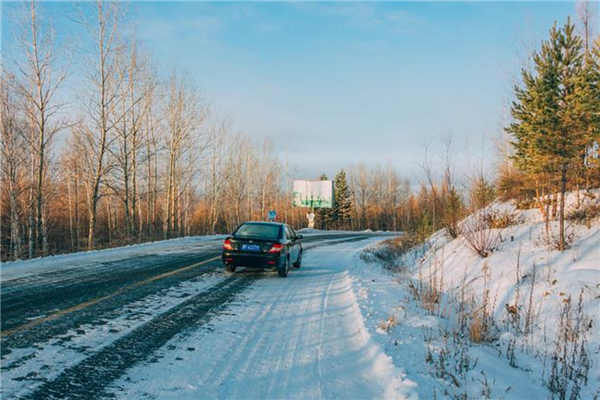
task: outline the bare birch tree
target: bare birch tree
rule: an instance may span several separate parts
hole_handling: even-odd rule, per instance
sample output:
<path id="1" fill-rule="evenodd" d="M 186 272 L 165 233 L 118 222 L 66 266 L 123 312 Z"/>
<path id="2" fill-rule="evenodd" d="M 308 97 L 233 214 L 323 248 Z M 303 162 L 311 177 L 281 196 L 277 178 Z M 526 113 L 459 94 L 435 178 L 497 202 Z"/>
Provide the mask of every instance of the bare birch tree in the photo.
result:
<path id="1" fill-rule="evenodd" d="M 583 0 L 578 0 L 576 3 L 576 12 L 578 20 L 578 30 L 583 42 L 585 55 L 585 62 L 587 63 L 590 56 L 594 40 L 597 34 L 598 14 L 598 8 L 599 6 L 597 1 Z"/>
<path id="2" fill-rule="evenodd" d="M 150 112 L 151 106 L 150 101 L 155 100 L 152 95 L 155 84 L 155 79 L 149 66 L 149 59 L 141 54 L 134 39 L 130 45 L 126 56 L 122 57 L 122 63 L 118 70 L 119 80 L 123 82 L 120 87 L 122 100 L 120 106 L 121 123 L 115 125 L 115 147 L 109 149 L 117 164 L 113 171 L 115 184 L 112 188 L 114 192 L 122 201 L 125 215 L 125 232 L 128 241 L 136 237 L 141 229 L 139 225 L 140 218 L 138 177 L 142 152 L 146 148 L 147 132 L 143 125 L 147 121 L 146 114 Z"/>
<path id="3" fill-rule="evenodd" d="M 357 167 L 350 170 L 350 185 L 353 191 L 358 207 L 355 207 L 359 213 L 357 220 L 361 221 L 357 229 L 365 229 L 367 224 L 368 212 L 368 207 L 372 197 L 371 182 L 371 175 L 367 166 L 363 164 L 359 164 Z"/>
<path id="4" fill-rule="evenodd" d="M 165 128 L 166 134 L 165 144 L 168 152 L 165 179 L 164 220 L 164 237 L 169 239 L 179 228 L 180 202 L 184 187 L 186 174 L 192 173 L 189 169 L 196 155 L 192 151 L 203 152 L 197 147 L 200 141 L 199 130 L 207 116 L 208 110 L 202 107 L 202 103 L 193 86 L 173 73 L 169 82 L 167 103 L 165 113 L 166 124 Z M 184 163 L 186 156 L 188 161 Z"/>
<path id="5" fill-rule="evenodd" d="M 13 90 L 14 85 L 7 82 L 10 77 L 5 76 L 3 71 L 0 83 L 0 128 L 1 132 L 0 143 L 0 168 L 3 195 L 7 195 L 9 202 L 8 206 L 10 217 L 10 240 L 8 254 L 12 260 L 21 258 L 22 244 L 20 226 L 20 217 L 22 212 L 19 202 L 19 198 L 26 189 L 25 180 L 27 157 L 26 153 L 27 149 L 24 132 L 26 128 L 19 119 L 17 110 L 18 103 Z"/>
<path id="6" fill-rule="evenodd" d="M 208 140 L 209 146 L 207 150 L 208 156 L 205 165 L 204 179 L 205 183 L 205 197 L 208 208 L 208 224 L 209 228 L 208 232 L 212 234 L 216 233 L 216 227 L 222 215 L 224 190 L 232 170 L 226 168 L 226 163 L 227 159 L 226 155 L 227 149 L 226 145 L 230 135 L 230 128 L 231 124 L 228 120 L 222 119 L 211 123 Z"/>
<path id="7" fill-rule="evenodd" d="M 64 62 L 66 56 L 65 52 L 55 48 L 55 34 L 50 24 L 43 22 L 39 12 L 38 2 L 32 1 L 23 10 L 23 18 L 21 22 L 21 36 L 17 43 L 23 58 L 16 63 L 17 79 L 12 80 L 23 103 L 22 107 L 30 129 L 28 139 L 32 154 L 31 158 L 32 166 L 32 194 L 31 214 L 35 213 L 35 226 L 29 228 L 35 231 L 35 242 L 29 246 L 35 251 L 43 255 L 48 255 L 47 236 L 44 219 L 45 195 L 44 191 L 47 184 L 47 178 L 48 158 L 51 144 L 56 134 L 66 127 L 65 122 L 60 120 L 60 112 L 63 104 L 58 101 L 57 94 L 67 78 L 67 69 Z"/>
<path id="8" fill-rule="evenodd" d="M 118 73 L 120 65 L 120 59 L 123 55 L 123 48 L 120 38 L 120 30 L 124 12 L 121 8 L 119 3 L 99 1 L 95 5 L 95 11 L 90 19 L 85 12 L 80 13 L 80 21 L 87 30 L 90 41 L 90 52 L 95 60 L 90 65 L 87 76 L 87 80 L 90 86 L 85 89 L 89 94 L 83 105 L 84 111 L 84 122 L 75 130 L 75 134 L 79 136 L 79 143 L 85 151 L 85 155 L 91 162 L 91 168 L 86 168 L 89 201 L 88 249 L 93 249 L 95 245 L 95 237 L 99 202 L 103 194 L 102 190 L 103 180 L 113 165 L 108 162 L 109 150 L 115 139 L 115 129 L 124 116 L 120 107 L 124 99 L 121 87 L 123 83 L 123 75 Z"/>

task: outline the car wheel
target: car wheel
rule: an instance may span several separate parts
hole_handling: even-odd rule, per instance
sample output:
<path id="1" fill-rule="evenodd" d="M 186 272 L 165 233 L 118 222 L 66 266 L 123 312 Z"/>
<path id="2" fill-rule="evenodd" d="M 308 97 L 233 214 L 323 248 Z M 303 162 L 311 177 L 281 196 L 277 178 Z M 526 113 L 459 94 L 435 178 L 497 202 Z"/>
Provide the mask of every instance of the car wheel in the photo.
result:
<path id="1" fill-rule="evenodd" d="M 234 273 L 236 269 L 237 268 L 233 265 L 231 265 L 225 264 L 225 271 L 228 273 Z"/>
<path id="2" fill-rule="evenodd" d="M 294 263 L 294 267 L 297 269 L 301 267 L 302 259 L 302 251 L 300 251 L 296 263 Z"/>
<path id="3" fill-rule="evenodd" d="M 289 255 L 286 260 L 286 261 L 282 267 L 278 269 L 278 275 L 281 277 L 287 277 L 289 270 L 289 263 L 290 265 Z"/>

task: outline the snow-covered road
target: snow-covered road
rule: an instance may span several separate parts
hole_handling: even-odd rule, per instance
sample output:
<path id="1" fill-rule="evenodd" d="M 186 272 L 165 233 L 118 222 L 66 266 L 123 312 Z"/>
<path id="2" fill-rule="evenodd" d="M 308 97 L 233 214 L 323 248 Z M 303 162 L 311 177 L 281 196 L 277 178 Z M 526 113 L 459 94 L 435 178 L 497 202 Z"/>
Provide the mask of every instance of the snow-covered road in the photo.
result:
<path id="1" fill-rule="evenodd" d="M 355 250 L 370 241 L 346 243 L 316 248 L 306 254 L 303 267 L 285 279 L 279 279 L 273 274 L 257 282 L 206 327 L 175 338 L 162 348 L 154 361 L 136 366 L 114 384 L 112 392 L 119 398 L 183 399 L 204 398 L 241 399 L 358 399 L 405 398 L 411 394 L 410 383 L 401 382 L 401 375 L 366 330 L 347 270 L 355 258 Z"/>
<path id="2" fill-rule="evenodd" d="M 358 260 L 357 250 L 382 239 L 374 235 L 312 238 L 306 241 L 303 267 L 282 280 L 277 274 L 242 270 L 231 276 L 225 275 L 214 258 L 221 239 L 190 239 L 183 242 L 110 251 L 105 253 L 67 256 L 3 268 L 2 398 L 39 399 L 53 398 L 192 399 L 223 398 L 263 399 L 300 398 L 372 399 L 413 397 L 412 382 L 402 380 L 402 376 L 365 327 L 348 272 Z M 47 285 L 41 276 L 52 277 Z"/>

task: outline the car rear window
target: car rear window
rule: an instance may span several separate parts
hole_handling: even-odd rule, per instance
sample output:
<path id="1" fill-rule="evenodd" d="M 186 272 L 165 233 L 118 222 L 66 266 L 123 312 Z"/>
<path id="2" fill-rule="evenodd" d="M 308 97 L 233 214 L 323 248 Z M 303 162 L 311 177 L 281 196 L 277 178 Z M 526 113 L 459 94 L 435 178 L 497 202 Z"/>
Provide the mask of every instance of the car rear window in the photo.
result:
<path id="1" fill-rule="evenodd" d="M 249 224 L 244 224 L 238 228 L 234 234 L 235 237 L 250 237 L 255 238 L 278 239 L 279 237 L 280 227 L 275 225 Z"/>

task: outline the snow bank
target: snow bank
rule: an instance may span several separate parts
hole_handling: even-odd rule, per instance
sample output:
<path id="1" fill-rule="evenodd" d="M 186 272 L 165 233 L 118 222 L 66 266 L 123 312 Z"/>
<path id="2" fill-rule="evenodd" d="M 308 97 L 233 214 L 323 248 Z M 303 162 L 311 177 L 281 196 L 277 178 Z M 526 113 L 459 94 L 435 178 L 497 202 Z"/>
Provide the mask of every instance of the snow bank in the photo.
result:
<path id="1" fill-rule="evenodd" d="M 395 305 L 389 299 L 377 318 L 385 321 L 389 315 L 401 315 L 400 327 L 408 335 L 417 335 L 409 326 L 416 326 L 420 329 L 456 329 L 456 312 L 460 299 L 468 298 L 476 307 L 481 306 L 488 290 L 489 307 L 495 324 L 495 339 L 482 345 L 471 344 L 468 353 L 479 360 L 478 366 L 488 379 L 494 379 L 495 386 L 488 383 L 479 388 L 494 386 L 496 395 L 502 398 L 544 398 L 548 397 L 548 389 L 555 349 L 566 341 L 558 336 L 561 331 L 561 313 L 572 304 L 571 315 L 575 315 L 581 295 L 585 339 L 576 339 L 586 345 L 590 366 L 588 383 L 581 388 L 580 398 L 590 398 L 600 393 L 600 279 L 600 222 L 597 217 L 589 227 L 567 222 L 567 232 L 574 240 L 571 248 L 563 252 L 552 250 L 545 239 L 545 225 L 539 209 L 519 210 L 511 203 L 496 203 L 489 206 L 488 211 L 512 215 L 515 224 L 502 229 L 489 230 L 498 235 L 498 246 L 488 257 L 483 258 L 470 249 L 463 234 L 454 240 L 441 231 L 431 236 L 424 246 L 428 249 L 423 256 L 422 249 L 405 255 L 403 262 L 410 267 L 402 277 L 396 276 L 404 285 L 396 284 Z M 409 281 L 427 284 L 435 281 L 442 293 L 441 301 L 425 314 L 414 311 L 415 296 L 406 287 Z M 514 390 L 518 381 L 508 376 L 516 371 L 527 372 L 530 378 L 523 376 L 521 386 L 525 383 L 534 391 Z M 600 204 L 600 190 L 595 190 L 591 196 L 580 198 L 584 202 Z M 570 193 L 567 197 L 567 211 L 576 205 L 576 194 Z M 559 222 L 551 221 L 549 230 L 557 236 Z M 524 318 L 531 318 L 528 330 L 523 330 Z M 578 368 L 584 363 L 584 358 L 577 353 Z M 477 215 L 464 219 L 468 225 Z M 406 351 L 412 351 L 411 346 L 400 345 Z M 421 388 L 427 387 L 427 382 L 418 382 Z M 567 391 L 576 390 L 570 382 Z M 377 287 L 378 291 L 390 292 Z M 375 290 L 367 287 L 366 292 Z"/>
<path id="2" fill-rule="evenodd" d="M 411 294 L 403 279 L 375 264 L 365 264 L 358 261 L 350 273 L 367 328 L 378 342 L 400 372 L 400 376 L 415 383 L 413 388 L 421 399 L 446 398 L 460 398 L 464 393 L 468 399 L 482 399 L 486 398 L 512 400 L 547 398 L 545 388 L 530 377 L 526 371 L 510 367 L 508 360 L 499 356 L 495 348 L 480 346 L 468 349 L 468 355 L 472 368 L 461 378 L 447 360 L 446 365 L 449 374 L 453 374 L 462 386 L 458 387 L 452 382 L 444 380 L 439 365 L 440 359 L 435 357 L 433 350 L 446 349 L 451 347 L 444 336 L 450 321 L 439 316 L 431 315 L 411 299 Z"/>
<path id="3" fill-rule="evenodd" d="M 524 306 L 525 297 L 531 294 L 539 314 L 536 342 L 543 343 L 541 335 L 551 338 L 555 336 L 561 307 L 569 296 L 575 303 L 582 292 L 586 312 L 593 320 L 594 328 L 588 340 L 596 349 L 600 347 L 600 273 L 600 221 L 596 220 L 590 228 L 567 222 L 568 231 L 576 238 L 572 248 L 563 252 L 551 249 L 544 242 L 544 223 L 541 213 L 535 209 L 518 211 L 512 203 L 496 203 L 490 206 L 493 210 L 512 213 L 520 223 L 498 231 L 502 239 L 497 250 L 486 258 L 481 258 L 467 247 L 464 236 L 451 240 L 440 232 L 429 240 L 430 250 L 414 267 L 412 271 L 415 276 L 420 271 L 425 281 L 433 274 L 441 274 L 447 291 L 458 291 L 464 281 L 472 295 L 481 297 L 484 290 L 483 268 L 487 267 L 490 273 L 489 288 L 491 297 L 494 301 L 494 315 L 499 321 L 506 312 L 506 305 Z M 576 196 L 571 192 L 567 197 L 567 210 L 575 206 Z M 558 232 L 558 221 L 552 221 L 549 226 L 552 232 Z M 600 196 L 600 190 L 594 192 L 594 196 Z M 596 198 L 588 201 L 600 201 Z"/>

